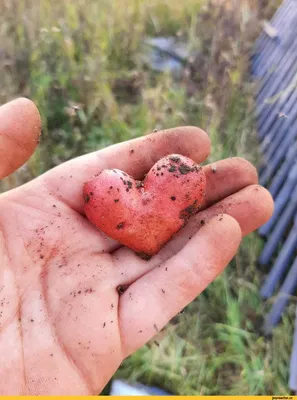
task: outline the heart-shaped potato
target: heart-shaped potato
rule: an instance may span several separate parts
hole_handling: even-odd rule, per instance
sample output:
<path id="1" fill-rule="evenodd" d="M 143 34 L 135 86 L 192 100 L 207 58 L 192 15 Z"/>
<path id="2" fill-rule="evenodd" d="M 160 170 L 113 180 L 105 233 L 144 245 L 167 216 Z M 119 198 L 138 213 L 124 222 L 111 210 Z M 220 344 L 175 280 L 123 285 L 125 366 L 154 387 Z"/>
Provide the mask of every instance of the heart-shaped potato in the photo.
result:
<path id="1" fill-rule="evenodd" d="M 206 182 L 205 175 L 202 168 L 186 157 L 173 154 L 159 160 L 150 170 L 143 181 L 137 181 L 126 173 L 117 169 L 105 170 L 84 185 L 85 212 L 90 222 L 109 236 L 137 252 L 144 258 L 148 258 L 158 252 L 171 238 L 177 232 L 185 225 L 191 215 L 196 213 L 204 199 Z"/>

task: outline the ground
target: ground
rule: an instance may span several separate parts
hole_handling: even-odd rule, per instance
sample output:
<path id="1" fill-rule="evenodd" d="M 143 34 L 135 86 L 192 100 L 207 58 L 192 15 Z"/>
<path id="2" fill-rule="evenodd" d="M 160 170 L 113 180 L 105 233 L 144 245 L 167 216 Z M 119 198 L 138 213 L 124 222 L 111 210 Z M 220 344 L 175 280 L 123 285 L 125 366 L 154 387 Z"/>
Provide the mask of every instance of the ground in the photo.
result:
<path id="1" fill-rule="evenodd" d="M 259 21 L 272 15 L 279 1 L 254 1 L 250 0 L 234 2 L 199 0 L 132 0 L 98 1 L 94 0 L 75 2 L 21 0 L 17 2 L 5 1 L 0 18 L 0 69 L 2 80 L 0 95 L 1 104 L 21 94 L 35 101 L 41 112 L 43 123 L 43 136 L 38 152 L 21 171 L 2 182 L 2 191 L 11 188 L 74 156 L 159 129 L 180 125 L 198 125 L 209 133 L 213 146 L 209 161 L 237 155 L 245 157 L 256 164 L 259 157 L 253 118 L 253 86 L 248 73 L 249 52 L 259 31 Z M 180 315 L 173 319 L 160 335 L 125 361 L 116 376 L 159 386 L 175 394 L 194 395 L 198 394 L 247 395 L 288 393 L 288 368 L 292 339 L 295 302 L 291 301 L 281 323 L 270 339 L 261 334 L 261 322 L 272 301 L 263 302 L 259 297 L 259 287 L 266 273 L 257 266 L 257 257 L 263 244 L 256 233 L 246 238 L 238 254 L 224 273 Z M 188 44 L 192 54 L 179 77 L 151 71 L 144 61 L 142 44 L 145 36 L 176 36 Z"/>

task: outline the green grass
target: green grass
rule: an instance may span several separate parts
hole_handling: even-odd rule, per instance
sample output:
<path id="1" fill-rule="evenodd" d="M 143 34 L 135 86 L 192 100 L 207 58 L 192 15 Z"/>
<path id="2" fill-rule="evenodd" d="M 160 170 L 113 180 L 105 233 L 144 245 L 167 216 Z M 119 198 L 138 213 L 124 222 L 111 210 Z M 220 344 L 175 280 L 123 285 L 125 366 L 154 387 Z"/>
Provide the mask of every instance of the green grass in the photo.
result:
<path id="1" fill-rule="evenodd" d="M 0 18 L 0 67 L 2 82 L 0 101 L 4 102 L 20 95 L 29 96 L 38 105 L 43 121 L 43 138 L 38 151 L 22 170 L 2 182 L 2 191 L 33 178 L 52 167 L 72 157 L 159 129 L 191 124 L 199 126 L 208 132 L 212 140 L 211 161 L 236 155 L 244 156 L 253 162 L 257 161 L 258 154 L 252 116 L 253 102 L 253 85 L 249 80 L 247 71 L 248 51 L 256 36 L 259 22 L 253 15 L 253 8 L 239 6 L 228 11 L 204 0 L 152 0 L 148 1 L 140 0 L 82 0 L 75 2 L 21 0 L 17 2 L 5 2 Z M 262 244 L 256 233 L 245 239 L 238 254 L 227 269 L 202 295 L 186 308 L 185 312 L 174 318 L 157 338 L 160 347 L 152 341 L 126 360 L 116 375 L 131 380 L 161 386 L 175 394 L 193 395 L 198 394 L 286 394 L 295 304 L 293 300 L 284 315 L 283 320 L 270 340 L 261 334 L 261 322 L 270 305 L 259 298 L 259 288 L 265 273 L 257 267 L 257 258 Z M 183 77 L 177 81 L 169 73 L 156 74 L 144 64 L 141 57 L 142 41 L 148 35 L 176 35 L 187 42 L 190 49 L 196 50 L 196 54 Z M 265 9 L 260 11 L 260 17 L 269 17 L 279 2 L 271 0 Z M 72 104 L 79 104 L 79 111 L 73 113 Z"/>

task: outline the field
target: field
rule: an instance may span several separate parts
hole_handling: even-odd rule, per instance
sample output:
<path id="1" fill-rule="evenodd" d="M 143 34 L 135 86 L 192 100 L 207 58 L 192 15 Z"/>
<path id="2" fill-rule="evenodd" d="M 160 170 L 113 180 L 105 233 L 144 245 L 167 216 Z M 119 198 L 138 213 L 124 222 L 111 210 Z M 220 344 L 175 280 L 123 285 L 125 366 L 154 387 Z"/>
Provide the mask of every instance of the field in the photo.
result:
<path id="1" fill-rule="evenodd" d="M 41 144 L 36 154 L 19 172 L 3 181 L 1 189 L 6 190 L 29 180 L 69 158 L 159 129 L 182 125 L 197 125 L 208 132 L 212 140 L 211 161 L 236 155 L 243 156 L 256 164 L 259 156 L 253 118 L 253 94 L 255 87 L 248 74 L 249 53 L 260 30 L 260 20 L 270 18 L 280 1 L 166 0 L 86 0 L 66 1 L 2 0 L 2 12 L 0 18 L 0 71 L 1 75 L 0 104 L 20 95 L 28 97 L 35 101 L 42 115 L 43 133 Z M 192 395 L 225 395 L 288 394 L 288 370 L 293 328 L 295 301 L 291 301 L 280 325 L 270 339 L 261 335 L 261 322 L 271 303 L 261 301 L 258 294 L 265 272 L 258 267 L 257 259 L 262 243 L 256 233 L 246 238 L 239 252 L 225 272 L 198 298 L 170 323 L 156 339 L 158 345 L 153 341 L 125 361 L 117 373 L 117 377 L 159 386 L 175 394 Z M 155 36 L 173 36 L 185 43 L 191 55 L 177 77 L 166 72 L 154 72 L 145 59 L 144 38 Z"/>

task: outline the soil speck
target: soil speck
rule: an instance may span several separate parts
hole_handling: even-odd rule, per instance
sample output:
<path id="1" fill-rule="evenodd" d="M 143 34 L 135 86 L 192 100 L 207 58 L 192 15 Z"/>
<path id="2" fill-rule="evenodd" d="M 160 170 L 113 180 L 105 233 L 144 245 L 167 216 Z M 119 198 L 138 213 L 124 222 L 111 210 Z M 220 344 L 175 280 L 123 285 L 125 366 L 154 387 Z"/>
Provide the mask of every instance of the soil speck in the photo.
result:
<path id="1" fill-rule="evenodd" d="M 192 205 L 187 207 L 183 210 L 180 213 L 180 219 L 184 219 L 186 222 L 197 210 L 197 206 L 196 208 L 197 202 L 197 200 L 196 199 Z"/>
<path id="2" fill-rule="evenodd" d="M 177 163 L 180 162 L 180 157 L 176 156 L 172 156 L 171 158 L 170 156 L 170 161 Z"/>
<path id="3" fill-rule="evenodd" d="M 85 203 L 88 203 L 90 200 L 90 196 L 89 195 L 85 195 L 84 199 Z"/>
<path id="4" fill-rule="evenodd" d="M 148 261 L 149 260 L 150 260 L 152 256 L 149 255 L 144 252 L 136 252 L 136 255 L 144 260 Z"/>
<path id="5" fill-rule="evenodd" d="M 189 174 L 188 173 L 193 171 L 193 169 L 187 165 L 185 164 L 181 164 L 178 169 L 179 169 L 179 172 L 183 175 Z"/>
<path id="6" fill-rule="evenodd" d="M 138 188 L 138 189 L 143 187 L 144 186 L 143 182 L 139 181 L 137 181 L 136 184 L 136 188 Z"/>

